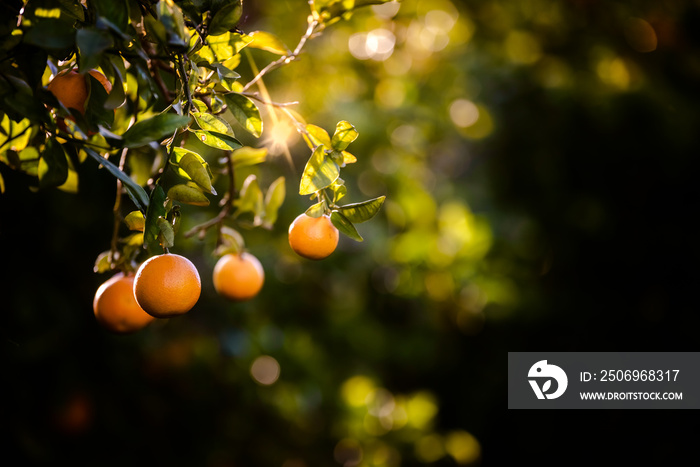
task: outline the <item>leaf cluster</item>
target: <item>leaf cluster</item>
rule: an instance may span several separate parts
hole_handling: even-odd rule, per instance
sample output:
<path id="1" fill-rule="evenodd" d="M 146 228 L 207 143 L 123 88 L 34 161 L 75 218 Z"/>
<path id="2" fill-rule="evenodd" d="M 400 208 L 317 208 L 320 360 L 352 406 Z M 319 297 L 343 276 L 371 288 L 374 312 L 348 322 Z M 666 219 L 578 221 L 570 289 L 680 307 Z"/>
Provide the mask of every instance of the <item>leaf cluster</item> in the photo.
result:
<path id="1" fill-rule="evenodd" d="M 299 189 L 299 195 L 313 195 L 312 199 L 317 199 L 316 203 L 307 209 L 306 214 L 312 217 L 318 217 L 322 215 L 329 215 L 332 222 L 339 231 L 357 241 L 363 240 L 354 225 L 369 220 L 378 212 L 384 201 L 384 196 L 361 202 L 341 206 L 337 204 L 347 193 L 347 188 L 344 181 L 340 176 L 341 168 L 357 161 L 356 157 L 346 150 L 351 143 L 356 140 L 359 134 L 353 125 L 346 121 L 339 121 L 331 138 L 327 130 L 311 124 L 306 125 L 304 136 L 308 146 L 312 150 L 312 154 L 306 164 L 302 174 Z"/>
<path id="2" fill-rule="evenodd" d="M 213 184 L 218 175 L 229 177 L 228 191 L 223 197 L 219 215 L 197 231 L 202 235 L 210 226 L 217 226 L 221 241 L 224 217 L 233 219 L 242 226 L 272 228 L 285 196 L 285 180 L 281 176 L 264 191 L 255 175 L 248 176 L 237 193 L 234 175 L 236 169 L 265 162 L 267 150 L 243 146 L 236 137 L 234 125 L 258 139 L 264 132 L 259 95 L 246 92 L 249 86 L 260 81 L 265 73 L 294 59 L 308 38 L 358 7 L 382 1 L 310 1 L 309 29 L 293 52 L 276 35 L 265 31 L 243 32 L 237 27 L 243 13 L 242 0 L 38 0 L 15 5 L 16 15 L 0 22 L 0 162 L 35 177 L 36 189 L 55 188 L 76 192 L 79 184 L 77 166 L 90 158 L 117 178 L 119 191 L 125 190 L 144 221 L 139 236 L 129 236 L 124 242 L 129 245 L 140 237 L 151 254 L 173 246 L 180 214 L 178 203 L 206 206 L 217 193 Z M 307 125 L 301 130 L 313 151 L 302 176 L 299 193 L 316 195 L 319 206 L 310 208 L 310 213 L 327 212 L 341 232 L 361 241 L 353 224 L 367 220 L 380 208 L 383 198 L 345 206 L 335 204 L 347 193 L 339 169 L 357 159 L 345 149 L 358 136 L 354 126 L 341 121 L 332 137 L 318 126 Z M 83 112 L 65 106 L 47 87 L 55 75 L 75 71 L 85 78 L 87 93 Z M 257 49 L 277 57 L 245 85 L 238 70 L 245 49 Z M 92 72 L 102 73 L 112 86 L 109 93 Z M 114 267 L 114 245 L 108 257 Z M 135 214 L 126 222 L 132 229 Z M 0 191 L 5 187 L 0 177 Z"/>

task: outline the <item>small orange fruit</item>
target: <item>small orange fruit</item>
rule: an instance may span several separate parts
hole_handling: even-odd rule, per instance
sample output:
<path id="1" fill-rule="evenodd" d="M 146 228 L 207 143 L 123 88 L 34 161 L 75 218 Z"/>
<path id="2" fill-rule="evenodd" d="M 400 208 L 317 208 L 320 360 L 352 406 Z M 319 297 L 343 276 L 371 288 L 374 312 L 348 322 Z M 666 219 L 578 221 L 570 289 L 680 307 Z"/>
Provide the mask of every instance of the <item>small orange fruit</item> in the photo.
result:
<path id="1" fill-rule="evenodd" d="M 253 255 L 246 252 L 239 254 L 227 254 L 221 257 L 217 262 L 213 271 L 213 284 L 218 294 L 232 301 L 244 301 L 249 300 L 258 294 L 262 287 L 264 282 L 264 270 L 259 260 Z"/>
<path id="2" fill-rule="evenodd" d="M 298 254 L 303 257 L 314 260 L 319 260 L 327 257 L 336 249 L 339 239 L 339 231 L 332 223 L 329 216 L 325 215 L 315 218 L 302 213 L 292 223 L 289 228 L 289 243 L 292 249 Z"/>
<path id="3" fill-rule="evenodd" d="M 85 113 L 85 106 L 88 96 L 87 77 L 74 70 L 70 70 L 61 73 L 52 79 L 46 88 L 67 108 L 72 108 L 83 114 Z M 89 74 L 98 80 L 109 94 L 112 90 L 112 86 L 108 79 L 101 73 L 95 70 L 90 70 Z"/>
<path id="4" fill-rule="evenodd" d="M 134 276 L 118 273 L 99 286 L 96 292 L 93 302 L 93 311 L 98 322 L 107 329 L 117 333 L 130 333 L 143 328 L 155 319 L 139 306 L 134 296 L 133 289 Z"/>
<path id="5" fill-rule="evenodd" d="M 158 318 L 165 318 L 183 314 L 189 311 L 198 301 L 201 291 L 201 284 L 200 277 L 196 268 L 190 260 L 182 256 L 174 254 L 164 254 L 149 258 L 139 267 L 134 280 L 133 289 L 135 297 L 139 305 L 149 314 Z"/>

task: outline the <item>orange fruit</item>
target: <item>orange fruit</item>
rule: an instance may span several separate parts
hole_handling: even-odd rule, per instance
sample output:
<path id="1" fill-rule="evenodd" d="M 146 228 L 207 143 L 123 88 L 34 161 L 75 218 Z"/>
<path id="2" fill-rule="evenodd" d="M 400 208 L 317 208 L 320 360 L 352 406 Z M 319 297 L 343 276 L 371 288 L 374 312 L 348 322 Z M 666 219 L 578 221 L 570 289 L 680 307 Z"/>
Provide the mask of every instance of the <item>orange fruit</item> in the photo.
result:
<path id="1" fill-rule="evenodd" d="M 52 79 L 46 88 L 67 108 L 72 108 L 83 114 L 85 113 L 85 106 L 88 96 L 87 77 L 74 70 L 62 72 Z M 90 70 L 89 74 L 97 79 L 109 94 L 112 90 L 112 86 L 108 79 L 101 73 L 95 70 Z"/>
<path id="2" fill-rule="evenodd" d="M 315 218 L 302 213 L 292 223 L 289 228 L 289 244 L 294 251 L 301 256 L 309 259 L 318 260 L 325 258 L 331 254 L 336 248 L 339 240 L 339 233 L 336 227 L 332 223 L 329 216 L 325 215 Z"/>
<path id="3" fill-rule="evenodd" d="M 246 252 L 239 254 L 227 254 L 221 257 L 217 262 L 213 271 L 213 284 L 218 294 L 232 301 L 244 301 L 249 300 L 256 296 L 263 286 L 264 280 L 264 270 L 259 260 L 253 255 Z"/>
<path id="4" fill-rule="evenodd" d="M 96 292 L 93 302 L 93 311 L 98 322 L 107 329 L 117 333 L 130 333 L 143 328 L 155 319 L 139 306 L 134 296 L 133 289 L 134 276 L 118 273 L 99 286 Z"/>
<path id="5" fill-rule="evenodd" d="M 160 318 L 172 317 L 186 313 L 195 305 L 199 298 L 201 291 L 201 284 L 200 277 L 196 268 L 190 260 L 182 256 L 174 254 L 164 254 L 149 258 L 139 267 L 134 280 L 133 289 L 135 297 L 138 303 L 148 314 Z"/>

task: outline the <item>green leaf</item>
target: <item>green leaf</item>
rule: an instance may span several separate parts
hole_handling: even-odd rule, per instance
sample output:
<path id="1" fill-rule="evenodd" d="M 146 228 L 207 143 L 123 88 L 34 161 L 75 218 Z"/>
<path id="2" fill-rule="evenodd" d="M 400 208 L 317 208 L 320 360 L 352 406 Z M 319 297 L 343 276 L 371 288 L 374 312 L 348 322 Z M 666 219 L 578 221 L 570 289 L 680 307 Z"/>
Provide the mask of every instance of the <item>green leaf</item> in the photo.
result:
<path id="1" fill-rule="evenodd" d="M 145 28 L 146 34 L 146 38 L 151 42 L 163 45 L 167 44 L 167 37 L 168 33 L 164 24 L 155 17 L 150 15 L 145 15 L 143 22 Z"/>
<path id="2" fill-rule="evenodd" d="M 34 146 L 30 146 L 23 149 L 18 153 L 16 153 L 20 161 L 15 161 L 21 170 L 31 176 L 38 177 L 38 168 L 40 157 L 38 150 Z M 13 152 L 7 152 L 8 156 Z"/>
<path id="3" fill-rule="evenodd" d="M 126 189 L 128 194 L 137 207 L 141 212 L 146 213 L 149 206 L 149 198 L 145 191 L 141 186 L 137 184 L 126 174 L 115 165 L 95 151 L 87 146 L 84 146 L 83 150 L 104 167 L 113 175 L 121 181 Z"/>
<path id="4" fill-rule="evenodd" d="M 208 112 L 208 108 L 206 103 L 201 100 L 197 99 L 192 99 L 192 103 L 197 110 L 197 112 L 204 113 Z"/>
<path id="5" fill-rule="evenodd" d="M 143 232 L 145 227 L 145 219 L 144 214 L 140 211 L 132 211 L 126 216 L 124 220 L 127 226 L 130 230 L 139 231 Z"/>
<path id="6" fill-rule="evenodd" d="M 145 217 L 146 221 L 144 231 L 144 245 L 152 255 L 162 251 L 159 240 L 160 230 L 158 223 L 158 218 L 165 218 L 166 214 L 165 201 L 166 203 L 166 194 L 161 186 L 157 185 L 151 193 L 151 195 Z"/>
<path id="7" fill-rule="evenodd" d="M 234 205 L 237 209 L 237 214 L 248 212 L 253 213 L 256 218 L 261 214 L 264 206 L 263 195 L 258 183 L 257 178 L 253 173 L 245 179 L 241 189 L 239 198 L 234 201 Z"/>
<path id="8" fill-rule="evenodd" d="M 344 157 L 342 151 L 332 150 L 328 155 L 328 157 L 332 159 L 334 162 L 340 166 L 342 166 L 344 161 Z"/>
<path id="9" fill-rule="evenodd" d="M 19 121 L 25 117 L 32 122 L 49 122 L 49 115 L 44 104 L 37 98 L 38 92 L 34 96 L 26 93 L 20 88 L 19 92 L 9 93 L 2 97 L 2 103 L 6 106 L 3 110 L 8 111 L 12 120 Z M 12 80 L 8 77 L 4 76 L 16 86 L 20 80 Z M 25 86 L 27 82 L 22 82 Z"/>
<path id="10" fill-rule="evenodd" d="M 262 131 L 263 123 L 258 109 L 254 102 L 246 96 L 236 93 L 224 94 L 224 96 L 230 110 L 234 117 L 245 129 L 256 137 L 260 137 Z"/>
<path id="11" fill-rule="evenodd" d="M 344 215 L 348 220 L 354 223 L 361 223 L 369 220 L 374 217 L 384 203 L 386 196 L 381 196 L 376 198 L 359 203 L 355 203 L 339 207 L 338 211 Z"/>
<path id="12" fill-rule="evenodd" d="M 343 157 L 343 165 L 357 162 L 357 158 L 352 154 L 346 151 L 342 151 Z"/>
<path id="13" fill-rule="evenodd" d="M 279 55 L 286 55 L 290 53 L 289 48 L 275 35 L 265 31 L 254 31 L 248 35 L 253 39 L 249 46 L 250 47 L 267 51 Z"/>
<path id="14" fill-rule="evenodd" d="M 333 200 L 334 203 L 338 202 L 341 199 L 347 194 L 347 189 L 342 179 L 338 178 L 330 187 L 334 195 Z"/>
<path id="15" fill-rule="evenodd" d="M 248 146 L 244 146 L 234 151 L 231 156 L 234 168 L 238 168 L 255 165 L 265 161 L 268 152 L 267 148 L 253 148 Z"/>
<path id="16" fill-rule="evenodd" d="M 112 37 L 107 31 L 101 30 L 94 28 L 82 28 L 77 31 L 76 36 L 76 41 L 80 54 L 80 63 L 79 72 L 85 73 L 99 65 L 103 52 L 114 45 Z"/>
<path id="17" fill-rule="evenodd" d="M 94 273 L 103 273 L 108 271 L 111 269 L 110 254 L 110 250 L 100 253 L 96 259 L 93 269 Z"/>
<path id="18" fill-rule="evenodd" d="M 228 68 L 220 63 L 214 63 L 213 65 L 217 72 L 218 77 L 220 81 L 225 88 L 229 90 L 235 81 L 240 78 L 240 74 Z"/>
<path id="19" fill-rule="evenodd" d="M 122 32 L 126 32 L 129 24 L 129 14 L 128 3 L 124 0 L 96 0 L 92 2 L 96 8 L 99 15 L 105 18 Z"/>
<path id="20" fill-rule="evenodd" d="M 266 193 L 264 202 L 265 210 L 263 225 L 266 228 L 271 229 L 277 219 L 279 209 L 285 200 L 286 190 L 285 178 L 281 176 L 271 183 Z"/>
<path id="21" fill-rule="evenodd" d="M 315 150 L 305 166 L 301 179 L 299 193 L 301 195 L 308 195 L 331 185 L 339 176 L 339 169 L 338 165 L 325 155 L 325 145 L 320 145 Z"/>
<path id="22" fill-rule="evenodd" d="M 364 240 L 357 231 L 352 222 L 344 216 L 344 215 L 337 211 L 333 211 L 331 214 L 331 221 L 336 228 L 342 233 L 356 241 L 361 242 Z"/>
<path id="23" fill-rule="evenodd" d="M 195 112 L 193 115 L 201 129 L 205 131 L 215 132 L 225 134 L 233 137 L 235 136 L 233 130 L 228 122 L 217 116 L 202 112 Z"/>
<path id="24" fill-rule="evenodd" d="M 67 177 L 65 182 L 57 187 L 60 190 L 69 193 L 78 193 L 78 175 L 77 171 L 75 171 L 70 162 L 68 158 L 69 164 Z"/>
<path id="25" fill-rule="evenodd" d="M 241 234 L 233 228 L 226 226 L 222 226 L 220 230 L 220 234 L 219 238 L 220 244 L 214 251 L 213 254 L 219 257 L 231 253 L 236 254 L 242 252 L 245 245 L 244 240 Z"/>
<path id="26" fill-rule="evenodd" d="M 327 131 L 322 128 L 312 124 L 307 124 L 306 129 L 309 135 L 314 146 L 323 145 L 330 148 L 331 146 L 331 139 Z"/>
<path id="27" fill-rule="evenodd" d="M 197 24 L 202 23 L 202 18 L 199 7 L 201 5 L 201 1 L 197 0 L 197 5 L 191 0 L 175 0 L 175 2 L 189 18 L 193 20 Z"/>
<path id="28" fill-rule="evenodd" d="M 66 181 L 68 174 L 68 162 L 67 157 L 61 145 L 53 139 L 47 139 L 45 148 L 41 155 L 38 168 L 39 184 L 40 188 L 51 188 L 60 186 Z"/>
<path id="29" fill-rule="evenodd" d="M 172 51 L 179 52 L 185 52 L 188 46 L 189 38 L 185 31 L 184 20 L 181 9 L 171 2 L 167 1 L 163 1 L 157 3 L 157 22 L 151 21 L 152 15 L 146 15 L 145 19 L 147 24 L 152 31 L 156 32 L 156 37 L 160 43 Z"/>
<path id="30" fill-rule="evenodd" d="M 211 63 L 220 62 L 226 62 L 236 55 L 252 41 L 250 37 L 236 33 L 227 32 L 216 37 L 207 37 L 208 46 L 202 47 L 199 52 L 199 55 Z M 215 60 L 209 60 L 212 55 Z M 228 64 L 227 67 L 231 68 Z"/>
<path id="31" fill-rule="evenodd" d="M 351 143 L 358 137 L 358 133 L 353 125 L 346 121 L 341 121 L 337 124 L 335 132 L 332 138 L 331 144 L 333 148 L 338 151 L 344 151 L 348 146 Z"/>
<path id="32" fill-rule="evenodd" d="M 62 19 L 55 20 L 51 19 L 38 19 L 24 35 L 23 40 L 24 43 L 35 45 L 48 50 L 57 51 L 62 51 L 73 47 L 75 43 L 75 30 L 72 25 L 72 22 L 66 21 Z"/>
<path id="33" fill-rule="evenodd" d="M 66 14 L 81 22 L 85 20 L 84 12 L 82 6 L 78 4 L 71 0 L 59 0 L 61 12 Z"/>
<path id="34" fill-rule="evenodd" d="M 141 247 L 143 244 L 143 237 L 144 237 L 143 233 L 134 233 L 120 240 L 128 247 Z M 125 250 L 125 256 L 127 251 L 135 251 L 135 248 L 129 248 Z"/>
<path id="35" fill-rule="evenodd" d="M 17 122 L 11 119 L 6 114 L 2 116 L 0 127 L 0 131 L 3 135 L 0 135 L 0 149 L 11 149 L 16 151 L 20 151 L 26 148 L 32 134 L 31 121 L 25 118 Z"/>
<path id="36" fill-rule="evenodd" d="M 126 74 L 125 66 L 123 60 L 120 55 L 108 54 L 102 63 L 103 71 L 109 69 L 114 79 L 114 83 L 111 91 L 103 106 L 107 109 L 115 109 L 121 106 L 125 102 L 126 98 L 124 87 L 124 81 Z"/>
<path id="37" fill-rule="evenodd" d="M 218 149 L 232 151 L 242 147 L 241 143 L 236 139 L 224 134 L 215 132 L 210 132 L 202 130 L 190 130 L 197 138 L 200 141 L 206 145 Z"/>
<path id="38" fill-rule="evenodd" d="M 104 125 L 110 128 L 114 120 L 114 110 L 105 108 L 105 104 L 108 98 L 108 93 L 101 83 L 95 77 L 90 74 L 86 74 L 87 81 L 89 85 L 89 97 L 86 105 L 85 116 L 85 121 L 90 129 L 97 129 L 97 125 Z"/>
<path id="39" fill-rule="evenodd" d="M 206 206 L 210 204 L 209 200 L 202 191 L 202 188 L 193 182 L 189 182 L 182 184 L 178 184 L 172 187 L 168 190 L 167 197 L 174 200 L 187 204 L 199 206 Z"/>
<path id="40" fill-rule="evenodd" d="M 123 134 L 123 143 L 124 147 L 131 148 L 142 146 L 155 141 L 159 141 L 172 134 L 178 129 L 186 125 L 189 121 L 189 117 L 170 113 L 162 113 L 153 117 L 136 123 Z"/>
<path id="41" fill-rule="evenodd" d="M 325 214 L 326 208 L 326 201 L 321 201 L 309 207 L 305 212 L 306 215 L 310 217 L 316 218 L 320 217 Z"/>
<path id="42" fill-rule="evenodd" d="M 215 190 L 213 189 L 207 163 L 199 154 L 188 149 L 176 147 L 172 150 L 171 162 L 177 167 L 181 176 L 185 176 L 193 181 L 203 189 L 213 194 L 216 194 Z"/>
<path id="43" fill-rule="evenodd" d="M 174 238 L 175 236 L 172 224 L 168 220 L 163 217 L 158 217 L 156 222 L 159 230 L 158 240 L 163 248 L 172 248 L 174 245 Z"/>
<path id="44" fill-rule="evenodd" d="M 208 32 L 210 36 L 217 36 L 225 33 L 233 29 L 237 26 L 242 14 L 242 8 L 241 1 L 239 0 L 230 3 L 226 5 L 217 12 L 212 19 L 209 25 Z"/>

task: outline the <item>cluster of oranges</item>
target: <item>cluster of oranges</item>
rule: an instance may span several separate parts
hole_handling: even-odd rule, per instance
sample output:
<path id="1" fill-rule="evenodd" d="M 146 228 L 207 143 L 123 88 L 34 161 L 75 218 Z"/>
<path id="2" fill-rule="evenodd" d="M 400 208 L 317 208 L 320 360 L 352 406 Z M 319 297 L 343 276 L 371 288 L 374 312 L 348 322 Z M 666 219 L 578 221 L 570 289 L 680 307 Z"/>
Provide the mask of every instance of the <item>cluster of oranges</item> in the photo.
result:
<path id="1" fill-rule="evenodd" d="M 109 330 L 119 333 L 130 333 L 143 328 L 157 318 L 169 318 L 187 313 L 197 302 L 201 293 L 201 281 L 197 269 L 190 260 L 180 255 L 167 253 L 162 255 L 154 256 L 142 263 L 135 275 L 119 273 L 109 279 L 98 288 L 93 301 L 93 310 L 97 321 Z M 219 295 L 236 302 L 250 300 L 258 294 L 264 284 L 264 270 L 259 260 L 247 251 L 237 254 L 226 254 L 219 259 L 213 270 L 213 285 Z M 289 242 L 292 249 L 302 257 L 317 260 L 327 257 L 336 249 L 340 234 L 327 216 L 315 218 L 302 214 L 291 223 L 289 230 Z"/>
<path id="2" fill-rule="evenodd" d="M 93 310 L 98 322 L 116 333 L 130 333 L 143 328 L 157 318 L 168 318 L 186 313 L 196 304 L 201 293 L 201 281 L 197 270 L 191 261 L 180 255 L 166 253 L 162 255 L 152 257 L 142 263 L 135 275 L 118 273 L 101 285 L 96 292 L 93 302 Z M 264 284 L 264 270 L 259 260 L 247 251 L 236 254 L 226 254 L 219 259 L 213 270 L 213 285 L 218 294 L 232 301 L 248 301 L 258 294 Z M 291 248 L 299 255 L 307 259 L 318 260 L 328 257 L 336 248 L 339 240 L 339 232 L 327 215 L 312 218 L 304 213 L 296 218 L 289 227 L 288 237 Z M 46 87 L 64 107 L 74 109 L 84 115 L 88 92 L 87 77 L 72 70 L 59 73 Z M 95 69 L 88 73 L 100 82 L 107 92 L 111 91 L 112 85 L 104 75 Z M 58 125 L 66 127 L 60 120 Z"/>

